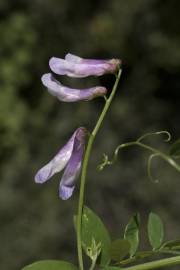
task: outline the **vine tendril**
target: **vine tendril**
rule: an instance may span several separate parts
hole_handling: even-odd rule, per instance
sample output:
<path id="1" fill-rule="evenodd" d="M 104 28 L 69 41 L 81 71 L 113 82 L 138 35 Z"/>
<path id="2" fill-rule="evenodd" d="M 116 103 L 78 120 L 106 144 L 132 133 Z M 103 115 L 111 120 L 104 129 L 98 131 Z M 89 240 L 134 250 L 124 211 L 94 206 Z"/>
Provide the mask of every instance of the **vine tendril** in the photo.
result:
<path id="1" fill-rule="evenodd" d="M 148 133 L 147 133 L 138 138 L 136 141 L 133 141 L 121 144 L 117 146 L 114 152 L 113 157 L 110 161 L 107 154 L 103 154 L 103 159 L 102 163 L 98 165 L 98 168 L 101 172 L 106 166 L 114 164 L 117 159 L 119 152 L 121 149 L 132 146 L 138 146 L 152 152 L 153 153 L 149 156 L 147 164 L 147 173 L 150 180 L 156 183 L 160 181 L 152 176 L 151 170 L 152 160 L 153 158 L 158 156 L 164 160 L 168 163 L 178 171 L 180 172 L 180 166 L 178 163 L 177 164 L 173 158 L 165 153 L 161 152 L 161 151 L 146 144 L 142 143 L 142 140 L 149 136 L 154 135 L 166 135 L 166 139 L 164 139 L 165 142 L 169 142 L 171 139 L 171 134 L 167 131 L 158 131 L 160 132 Z"/>
<path id="2" fill-rule="evenodd" d="M 157 153 L 153 154 L 151 154 L 148 159 L 147 166 L 147 171 L 149 179 L 154 183 L 158 183 L 159 181 L 159 180 L 153 177 L 152 172 L 152 162 L 153 158 L 159 156 L 159 154 Z"/>
<path id="3" fill-rule="evenodd" d="M 151 136 L 152 135 L 164 135 L 167 137 L 163 140 L 166 142 L 169 142 L 171 139 L 171 134 L 167 131 L 161 131 L 157 132 L 147 133 L 143 135 L 139 138 L 136 140 L 139 142 L 146 138 L 147 137 Z"/>

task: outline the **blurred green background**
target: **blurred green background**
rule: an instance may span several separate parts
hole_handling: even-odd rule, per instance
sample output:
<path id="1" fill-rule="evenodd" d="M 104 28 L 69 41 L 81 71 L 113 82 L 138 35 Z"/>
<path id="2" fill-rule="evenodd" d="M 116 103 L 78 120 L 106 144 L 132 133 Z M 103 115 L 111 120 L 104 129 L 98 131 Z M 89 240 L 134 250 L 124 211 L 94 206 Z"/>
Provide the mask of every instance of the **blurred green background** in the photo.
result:
<path id="1" fill-rule="evenodd" d="M 66 141 L 77 127 L 84 125 L 91 129 L 103 105 L 102 99 L 82 103 L 68 104 L 62 103 L 47 93 L 40 80 L 41 74 L 49 72 L 48 61 L 51 56 L 62 57 L 68 52 L 89 58 L 120 58 L 123 62 L 123 75 L 112 107 L 95 142 L 91 160 L 90 159 L 86 199 L 86 203 L 102 217 L 113 238 L 122 236 L 123 230 L 131 215 L 139 210 L 142 220 L 142 247 L 148 248 L 146 228 L 147 216 L 151 210 L 158 213 L 166 224 L 166 239 L 180 238 L 180 217 L 179 213 L 180 199 L 180 175 L 165 163 L 157 160 L 153 164 L 153 174 L 160 179 L 159 184 L 155 184 L 149 181 L 146 170 L 147 153 L 135 148 L 122 151 L 116 164 L 112 167 L 108 167 L 101 173 L 97 172 L 96 168 L 104 152 L 111 155 L 118 144 L 134 139 L 146 132 L 168 130 L 173 134 L 173 140 L 178 139 L 180 132 L 179 120 L 180 76 L 180 20 L 179 15 L 180 1 L 176 0 L 85 0 L 26 0 L 0 0 L 0 171 L 0 264 L 2 270 L 16 270 L 36 260 L 48 258 L 58 258 L 76 262 L 76 245 L 72 217 L 77 208 L 78 186 L 71 200 L 64 202 L 58 198 L 58 186 L 60 175 L 55 176 L 52 181 L 42 186 L 36 185 L 33 179 L 37 170 L 49 160 Z M 106 76 L 99 78 L 74 79 L 60 77 L 62 83 L 75 87 L 83 87 L 101 84 L 111 89 L 114 81 L 114 76 Z M 154 138 L 148 142 L 164 150 L 168 146 L 159 138 Z"/>

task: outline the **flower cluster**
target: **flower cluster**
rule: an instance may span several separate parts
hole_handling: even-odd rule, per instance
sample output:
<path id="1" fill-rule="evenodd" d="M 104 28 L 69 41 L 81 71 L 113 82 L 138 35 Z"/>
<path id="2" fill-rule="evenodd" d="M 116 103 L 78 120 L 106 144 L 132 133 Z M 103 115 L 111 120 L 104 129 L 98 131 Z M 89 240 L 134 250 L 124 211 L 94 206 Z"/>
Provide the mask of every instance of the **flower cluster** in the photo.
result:
<path id="1" fill-rule="evenodd" d="M 75 186 L 75 182 L 79 174 L 81 167 L 87 132 L 86 128 L 80 126 L 73 134 L 69 140 L 58 152 L 53 159 L 38 171 L 35 177 L 35 183 L 43 183 L 50 179 L 55 174 L 59 172 L 65 168 L 59 187 L 59 197 L 65 200 L 71 197 Z M 120 64 L 120 60 L 116 59 L 104 60 L 84 59 L 68 53 L 64 59 L 52 57 L 49 62 L 50 69 L 55 73 L 59 75 L 65 75 L 72 77 L 80 78 L 90 76 L 100 76 L 107 73 L 116 73 Z M 75 89 L 64 86 L 58 81 L 54 77 L 51 72 L 43 75 L 41 79 L 43 84 L 53 96 L 55 96 L 61 101 L 68 102 L 87 101 L 97 97 L 106 95 L 107 91 L 106 87 L 98 86 L 86 89 Z"/>

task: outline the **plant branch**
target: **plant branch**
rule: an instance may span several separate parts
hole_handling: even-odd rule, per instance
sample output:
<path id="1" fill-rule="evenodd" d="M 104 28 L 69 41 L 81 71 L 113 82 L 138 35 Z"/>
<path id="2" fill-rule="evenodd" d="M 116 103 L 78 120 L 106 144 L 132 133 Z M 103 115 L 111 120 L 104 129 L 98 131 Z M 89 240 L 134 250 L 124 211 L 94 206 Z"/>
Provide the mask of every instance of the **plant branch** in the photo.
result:
<path id="1" fill-rule="evenodd" d="M 122 268 L 125 270 L 147 270 L 156 269 L 164 267 L 176 265 L 180 264 L 180 256 L 176 256 L 174 257 L 163 259 L 158 260 L 151 262 L 145 263 L 134 266 L 128 267 L 126 268 Z"/>
<path id="2" fill-rule="evenodd" d="M 114 96 L 117 89 L 118 83 L 120 79 L 122 70 L 120 69 L 116 77 L 116 80 L 111 93 L 109 97 L 106 101 L 104 107 L 96 124 L 91 134 L 90 135 L 85 153 L 83 162 L 82 169 L 80 184 L 80 190 L 78 207 L 77 224 L 77 242 L 78 256 L 79 266 L 80 270 L 84 270 L 83 262 L 81 234 L 82 224 L 82 216 L 84 200 L 84 195 L 86 178 L 87 170 L 88 163 L 92 147 L 94 140 L 98 132 L 106 114 L 110 106 Z"/>
<path id="3" fill-rule="evenodd" d="M 116 265 L 120 265 L 124 266 L 131 263 L 134 263 L 145 258 L 148 258 L 156 255 L 165 254 L 176 255 L 180 255 L 180 251 L 169 250 L 165 249 L 159 249 L 161 250 L 157 250 L 151 251 L 153 250 L 142 252 L 137 253 L 134 257 L 126 259 L 123 260 L 118 263 L 116 263 Z"/>

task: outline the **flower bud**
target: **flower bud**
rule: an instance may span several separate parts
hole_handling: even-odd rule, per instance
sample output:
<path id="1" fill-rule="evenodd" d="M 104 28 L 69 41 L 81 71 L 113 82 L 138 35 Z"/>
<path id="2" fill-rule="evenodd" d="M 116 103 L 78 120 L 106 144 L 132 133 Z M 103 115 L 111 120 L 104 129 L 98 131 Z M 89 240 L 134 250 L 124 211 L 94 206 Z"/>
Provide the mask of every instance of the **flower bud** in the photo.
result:
<path id="1" fill-rule="evenodd" d="M 105 87 L 99 86 L 94 87 L 86 89 L 75 89 L 64 86 L 58 81 L 55 79 L 51 73 L 47 73 L 49 74 L 44 74 L 41 79 L 43 84 L 46 86 L 49 92 L 50 93 L 54 96 L 56 96 L 60 101 L 69 102 L 86 101 L 91 100 L 99 96 L 103 96 L 107 93 L 107 89 Z"/>
<path id="2" fill-rule="evenodd" d="M 84 59 L 80 57 L 68 53 L 65 57 L 65 59 L 58 58 L 54 57 L 51 58 L 49 62 L 50 67 L 53 72 L 60 75 L 66 75 L 70 77 L 75 77 L 80 78 L 90 76 L 100 76 L 109 73 L 116 73 L 119 67 L 120 67 L 121 61 L 118 59 L 101 60 L 91 59 Z"/>

